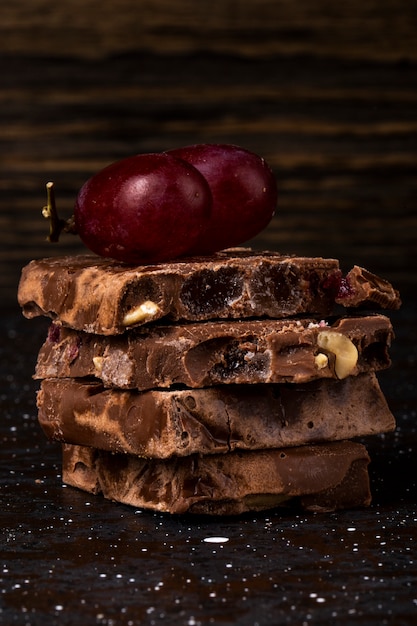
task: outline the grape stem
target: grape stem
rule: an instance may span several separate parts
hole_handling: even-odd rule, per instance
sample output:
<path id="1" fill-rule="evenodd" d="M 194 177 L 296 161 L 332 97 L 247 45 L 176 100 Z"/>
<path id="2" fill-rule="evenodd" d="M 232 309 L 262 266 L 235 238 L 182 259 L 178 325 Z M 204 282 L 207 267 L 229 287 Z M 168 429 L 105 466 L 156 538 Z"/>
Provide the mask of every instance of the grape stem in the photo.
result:
<path id="1" fill-rule="evenodd" d="M 67 220 L 60 219 L 56 207 L 54 188 L 54 183 L 49 181 L 46 185 L 47 199 L 47 205 L 42 208 L 42 216 L 49 220 L 49 225 L 50 229 L 47 239 L 50 242 L 58 242 L 62 231 L 73 234 L 77 234 L 74 222 L 74 218 L 72 217 Z"/>

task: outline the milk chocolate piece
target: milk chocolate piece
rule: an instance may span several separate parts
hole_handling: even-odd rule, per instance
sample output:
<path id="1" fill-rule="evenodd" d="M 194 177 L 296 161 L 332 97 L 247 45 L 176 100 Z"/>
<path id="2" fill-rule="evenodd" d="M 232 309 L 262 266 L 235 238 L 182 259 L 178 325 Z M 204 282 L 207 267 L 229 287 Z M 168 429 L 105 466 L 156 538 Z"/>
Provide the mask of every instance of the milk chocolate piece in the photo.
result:
<path id="1" fill-rule="evenodd" d="M 339 291 L 336 302 L 347 308 L 373 308 L 390 309 L 394 310 L 400 308 L 401 302 L 399 292 L 386 280 L 358 266 L 354 266 L 342 282 Z"/>
<path id="2" fill-rule="evenodd" d="M 144 457 L 165 458 L 195 454 L 225 453 L 237 449 L 255 449 L 297 446 L 314 442 L 339 440 L 365 436 L 394 430 L 395 422 L 374 374 L 370 373 L 335 381 L 327 379 L 299 385 L 225 385 L 204 389 L 137 392 L 105 389 L 99 382 L 82 382 L 71 379 L 50 379 L 42 381 L 37 400 L 39 422 L 48 438 L 64 442 L 117 452 L 123 452 Z"/>
<path id="3" fill-rule="evenodd" d="M 298 315 L 324 317 L 331 314 L 343 280 L 338 261 L 331 259 L 286 256 L 273 252 L 258 252 L 241 248 L 223 251 L 208 257 L 198 257 L 150 266 L 130 266 L 111 260 L 89 255 L 70 256 L 31 261 L 23 270 L 18 291 L 18 300 L 26 317 L 31 318 L 41 315 L 48 316 L 69 327 L 91 333 L 114 335 L 138 326 L 163 319 L 167 322 L 182 320 L 195 321 L 260 317 L 280 318 Z M 361 291 L 356 300 L 358 305 L 362 299 L 368 300 L 366 280 L 361 280 Z M 355 290 L 356 282 L 352 279 L 349 290 L 349 298 Z M 342 292 L 348 305 L 352 307 L 352 299 L 347 298 L 345 288 Z M 374 280 L 372 289 L 377 289 Z"/>
<path id="4" fill-rule="evenodd" d="M 331 331 L 350 338 L 358 353 L 347 373 L 355 375 L 361 372 L 384 369 L 390 365 L 388 351 L 393 333 L 390 320 L 381 314 L 363 317 L 340 318 L 331 325 L 319 324 L 312 320 L 255 320 L 219 322 L 205 322 L 181 325 L 162 326 L 156 325 L 134 330 L 121 336 L 107 337 L 87 334 L 53 325 L 46 340 L 39 353 L 34 378 L 75 377 L 96 376 L 107 386 L 128 389 L 166 388 L 180 384 L 195 388 L 219 384 L 243 384 L 291 382 L 299 383 L 321 378 L 337 378 L 337 360 L 343 356 L 320 347 L 322 333 Z"/>
<path id="5" fill-rule="evenodd" d="M 194 455 L 166 460 L 149 460 L 121 453 L 112 453 L 78 445 L 63 444 L 63 482 L 94 494 L 102 494 L 105 498 L 136 507 L 175 514 L 191 513 L 196 514 L 233 515 L 295 504 L 309 511 L 332 511 L 346 508 L 368 506 L 371 500 L 368 471 L 369 457 L 364 445 L 347 441 L 289 448 L 256 451 L 234 452 L 206 456 Z"/>

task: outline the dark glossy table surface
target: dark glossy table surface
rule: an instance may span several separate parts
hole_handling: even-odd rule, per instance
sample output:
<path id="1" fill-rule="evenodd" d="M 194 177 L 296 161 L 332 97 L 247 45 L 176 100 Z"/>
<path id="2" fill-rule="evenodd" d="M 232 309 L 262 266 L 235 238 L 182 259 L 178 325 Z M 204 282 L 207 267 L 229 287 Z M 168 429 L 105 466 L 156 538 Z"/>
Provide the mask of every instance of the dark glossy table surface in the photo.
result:
<path id="1" fill-rule="evenodd" d="M 0 423 L 0 624 L 5 626 L 211 624 L 323 626 L 345 624 L 408 626 L 417 623 L 417 314 L 415 293 L 417 288 L 417 56 L 414 13 L 406 0 L 334 2 L 215 0 L 193 4 L 185 0 L 144 2 L 16 0 L 2 7 L 0 48 L 1 192 L 0 267 L 1 308 L 0 379 L 1 418 Z M 47 320 L 24 320 L 15 302 L 20 267 L 32 258 L 84 250 L 75 239 L 65 238 L 53 248 L 44 241 L 46 232 L 39 210 L 45 202 L 45 182 L 55 180 L 59 210 L 68 216 L 81 183 L 102 166 L 126 155 L 204 142 L 238 143 L 266 157 L 275 171 L 280 188 L 279 209 L 270 226 L 251 243 L 259 249 L 337 257 L 347 271 L 356 263 L 390 279 L 402 293 L 404 307 L 391 315 L 397 335 L 392 347 L 392 368 L 378 377 L 398 423 L 396 433 L 367 439 L 373 501 L 368 509 L 318 515 L 278 510 L 235 518 L 168 517 L 119 505 L 61 485 L 60 446 L 46 441 L 36 420 L 36 384 L 32 379 L 37 352 L 46 334 Z"/>

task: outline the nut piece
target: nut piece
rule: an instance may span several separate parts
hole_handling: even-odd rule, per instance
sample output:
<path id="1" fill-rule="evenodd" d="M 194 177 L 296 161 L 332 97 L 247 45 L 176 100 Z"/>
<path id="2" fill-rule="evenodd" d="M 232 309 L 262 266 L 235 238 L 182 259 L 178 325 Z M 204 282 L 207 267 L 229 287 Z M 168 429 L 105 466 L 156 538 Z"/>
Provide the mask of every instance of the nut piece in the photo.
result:
<path id="1" fill-rule="evenodd" d="M 99 356 L 93 357 L 93 362 L 97 375 L 100 376 L 102 371 L 103 364 L 104 358 Z"/>
<path id="2" fill-rule="evenodd" d="M 326 330 L 319 333 L 317 339 L 317 343 L 319 347 L 335 355 L 335 370 L 336 376 L 340 379 L 346 378 L 354 369 L 357 363 L 358 357 L 358 351 L 356 347 L 347 336 L 335 331 L 330 330 Z"/>
<path id="3" fill-rule="evenodd" d="M 327 367 L 328 363 L 328 356 L 321 352 L 315 356 L 315 363 L 317 368 L 320 369 Z"/>
<path id="4" fill-rule="evenodd" d="M 141 304 L 137 307 L 126 313 L 122 321 L 124 326 L 131 326 L 135 324 L 143 322 L 147 320 L 151 319 L 157 315 L 160 309 L 158 305 L 152 301 L 148 300 Z"/>

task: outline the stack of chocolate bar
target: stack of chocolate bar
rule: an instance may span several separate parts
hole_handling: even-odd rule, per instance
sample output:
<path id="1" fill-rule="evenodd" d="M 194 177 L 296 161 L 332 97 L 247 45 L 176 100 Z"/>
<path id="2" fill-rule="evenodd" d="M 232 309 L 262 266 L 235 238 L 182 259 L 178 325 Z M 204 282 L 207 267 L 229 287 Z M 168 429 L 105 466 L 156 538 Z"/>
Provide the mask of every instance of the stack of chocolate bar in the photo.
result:
<path id="1" fill-rule="evenodd" d="M 137 268 L 90 255 L 34 260 L 23 269 L 17 297 L 27 318 L 43 315 L 52 318 L 47 338 L 38 355 L 35 378 L 41 380 L 37 403 L 39 422 L 48 437 L 63 443 L 63 482 L 125 504 L 170 513 L 234 514 L 290 505 L 325 511 L 368 505 L 371 499 L 368 471 L 369 457 L 365 446 L 354 439 L 394 430 L 395 422 L 379 386 L 375 373 L 390 366 L 389 348 L 393 335 L 391 322 L 377 310 L 399 308 L 399 293 L 386 281 L 357 266 L 344 277 L 337 260 L 289 256 L 240 248 L 201 257 Z"/>

